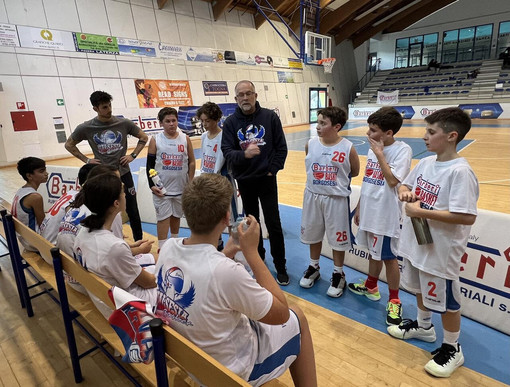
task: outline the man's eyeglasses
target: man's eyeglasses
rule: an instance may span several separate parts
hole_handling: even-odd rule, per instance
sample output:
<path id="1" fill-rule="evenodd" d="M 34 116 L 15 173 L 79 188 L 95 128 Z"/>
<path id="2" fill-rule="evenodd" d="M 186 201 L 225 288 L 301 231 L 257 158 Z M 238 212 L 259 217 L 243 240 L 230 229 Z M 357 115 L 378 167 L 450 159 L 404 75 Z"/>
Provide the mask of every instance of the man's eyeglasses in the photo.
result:
<path id="1" fill-rule="evenodd" d="M 249 98 L 250 97 L 256 94 L 254 93 L 256 92 L 249 91 L 245 93 L 239 93 L 235 96 L 238 98 L 244 98 L 245 96 Z"/>

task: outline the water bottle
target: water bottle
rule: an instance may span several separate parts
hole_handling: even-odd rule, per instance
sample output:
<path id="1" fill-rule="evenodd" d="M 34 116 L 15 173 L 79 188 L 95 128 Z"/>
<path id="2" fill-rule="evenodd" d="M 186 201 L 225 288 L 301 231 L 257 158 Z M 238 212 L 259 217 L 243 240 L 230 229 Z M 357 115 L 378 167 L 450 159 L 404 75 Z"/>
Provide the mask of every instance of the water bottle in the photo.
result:
<path id="1" fill-rule="evenodd" d="M 156 170 L 152 169 L 149 170 L 149 175 L 151 178 L 156 187 L 163 193 L 161 194 L 166 194 L 166 189 L 163 184 Z"/>
<path id="2" fill-rule="evenodd" d="M 249 226 L 248 225 L 245 218 L 241 216 L 239 216 L 234 223 L 231 228 L 231 235 L 235 244 L 239 246 L 239 238 L 238 227 L 241 223 L 243 226 L 243 231 L 247 230 Z"/>
<path id="3" fill-rule="evenodd" d="M 423 245 L 433 243 L 433 240 L 431 235 L 429 226 L 426 218 L 415 217 L 411 217 L 411 220 L 417 241 L 419 245 Z"/>

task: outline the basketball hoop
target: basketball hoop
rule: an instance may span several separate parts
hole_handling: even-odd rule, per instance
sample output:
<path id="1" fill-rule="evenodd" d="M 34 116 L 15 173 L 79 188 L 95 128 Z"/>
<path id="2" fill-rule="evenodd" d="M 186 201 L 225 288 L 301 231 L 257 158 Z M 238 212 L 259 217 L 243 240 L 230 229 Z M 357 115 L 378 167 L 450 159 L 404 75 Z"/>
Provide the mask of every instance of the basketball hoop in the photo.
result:
<path id="1" fill-rule="evenodd" d="M 332 69 L 336 61 L 336 59 L 334 58 L 324 58 L 326 59 L 319 60 L 318 63 L 319 65 L 323 65 L 325 74 L 326 73 L 332 73 Z"/>

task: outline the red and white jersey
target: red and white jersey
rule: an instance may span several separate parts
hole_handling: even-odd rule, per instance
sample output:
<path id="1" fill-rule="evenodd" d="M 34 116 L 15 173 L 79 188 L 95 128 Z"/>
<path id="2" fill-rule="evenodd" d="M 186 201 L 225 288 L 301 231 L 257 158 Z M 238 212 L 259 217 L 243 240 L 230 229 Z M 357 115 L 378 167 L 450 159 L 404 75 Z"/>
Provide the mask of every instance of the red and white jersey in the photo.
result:
<path id="1" fill-rule="evenodd" d="M 360 222 L 359 229 L 370 232 L 374 234 L 392 237 L 399 237 L 400 231 L 402 204 L 398 198 L 398 189 L 400 184 L 392 188 L 387 183 L 382 172 L 379 162 L 372 150 L 369 150 L 367 156 L 367 162 L 361 188 L 360 199 Z M 395 141 L 392 145 L 386 146 L 383 151 L 386 161 L 390 167 L 393 176 L 402 182 L 408 174 L 411 166 L 412 152 L 410 146 L 401 141 Z"/>
<path id="2" fill-rule="evenodd" d="M 40 227 L 40 234 L 46 239 L 53 244 L 55 245 L 61 221 L 62 221 L 66 213 L 66 209 L 69 205 L 74 199 L 78 192 L 79 191 L 73 190 L 69 190 L 66 194 L 62 195 L 53 205 L 46 214 L 44 219 Z"/>
<path id="3" fill-rule="evenodd" d="M 21 222 L 27 226 L 34 231 L 39 232 L 39 228 L 35 214 L 33 209 L 23 206 L 23 199 L 29 195 L 37 192 L 34 188 L 30 187 L 21 187 L 16 193 L 13 199 L 11 210 L 11 214 Z M 18 236 L 20 242 L 27 250 L 32 251 L 38 251 L 33 247 L 20 236 Z"/>
<path id="4" fill-rule="evenodd" d="M 479 188 L 477 178 L 467 161 L 463 157 L 444 162 L 438 162 L 435 155 L 421 160 L 402 183 L 409 187 L 420 199 L 422 208 L 433 210 L 442 210 L 465 214 L 477 215 L 477 202 L 479 195 Z M 447 279 L 454 280 L 458 279 L 460 272 L 460 260 L 466 248 L 471 226 L 459 224 L 451 224 L 429 219 L 427 219 L 433 243 L 424 245 L 418 245 L 410 218 L 405 215 L 399 245 L 399 255 L 410 260 L 413 266 L 425 272 Z"/>
<path id="5" fill-rule="evenodd" d="M 202 155 L 201 168 L 201 173 L 219 173 L 224 165 L 225 160 L 222 151 L 221 152 L 222 131 L 221 131 L 212 139 L 209 138 L 209 133 L 207 132 L 203 133 L 201 137 L 201 144 L 202 142 L 201 151 Z"/>
<path id="6" fill-rule="evenodd" d="M 353 143 L 343 137 L 337 144 L 330 146 L 323 145 L 318 137 L 314 137 L 309 140 L 308 145 L 308 153 L 305 158 L 305 164 L 307 176 L 306 189 L 314 193 L 333 196 L 342 196 L 346 197 L 350 195 L 351 167 L 349 157 Z"/>
<path id="7" fill-rule="evenodd" d="M 157 151 L 155 168 L 167 191 L 166 195 L 173 196 L 182 194 L 185 186 L 188 181 L 188 163 L 187 140 L 187 135 L 179 131 L 176 139 L 168 139 L 163 132 L 157 134 L 155 137 Z"/>

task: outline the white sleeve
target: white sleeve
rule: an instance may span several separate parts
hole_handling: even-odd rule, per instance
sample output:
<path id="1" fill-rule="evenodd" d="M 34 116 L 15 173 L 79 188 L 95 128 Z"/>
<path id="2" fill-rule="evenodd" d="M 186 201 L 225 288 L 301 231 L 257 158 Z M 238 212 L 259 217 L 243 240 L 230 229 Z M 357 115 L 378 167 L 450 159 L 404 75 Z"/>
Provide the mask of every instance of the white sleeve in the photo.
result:
<path id="1" fill-rule="evenodd" d="M 410 147 L 406 146 L 402 147 L 390 165 L 391 171 L 394 177 L 402 183 L 403 181 L 409 173 L 411 164 L 412 155 L 412 151 Z"/>
<path id="2" fill-rule="evenodd" d="M 418 172 L 424 159 L 423 159 L 418 162 L 418 163 L 410 172 L 405 178 L 402 184 L 408 186 L 411 190 L 414 186 L 417 178 Z"/>
<path id="3" fill-rule="evenodd" d="M 119 241 L 113 243 L 108 254 L 109 259 L 103 266 L 104 270 L 119 283 L 122 288 L 125 289 L 129 287 L 139 275 L 143 268 L 137 263 L 127 243 L 119 240 Z"/>
<path id="4" fill-rule="evenodd" d="M 121 213 L 119 212 L 115 218 L 112 224 L 112 232 L 117 238 L 122 239 L 124 238 L 123 232 L 123 228 L 122 217 Z"/>
<path id="5" fill-rule="evenodd" d="M 479 190 L 478 181 L 473 171 L 469 168 L 456 168 L 453 173 L 450 190 L 450 194 L 448 202 L 449 206 L 448 210 L 451 212 L 477 215 L 477 202 L 479 195 Z"/>
<path id="6" fill-rule="evenodd" d="M 254 278 L 252 278 L 241 264 L 236 263 L 227 267 L 216 271 L 215 278 L 217 279 L 218 295 L 224 299 L 226 303 L 231 309 L 239 312 L 245 315 L 252 320 L 257 321 L 263 318 L 269 311 L 272 305 L 273 299 L 273 295 L 267 290 L 259 285 Z"/>

